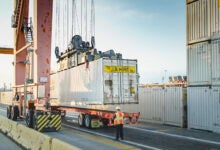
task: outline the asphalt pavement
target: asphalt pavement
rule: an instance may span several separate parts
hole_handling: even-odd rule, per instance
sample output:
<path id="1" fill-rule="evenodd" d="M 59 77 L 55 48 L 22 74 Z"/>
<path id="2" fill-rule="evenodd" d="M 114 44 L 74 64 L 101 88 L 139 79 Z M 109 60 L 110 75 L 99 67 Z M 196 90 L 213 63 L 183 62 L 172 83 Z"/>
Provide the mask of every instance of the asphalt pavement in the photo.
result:
<path id="1" fill-rule="evenodd" d="M 0 132 L 0 149 L 3 150 L 22 150 L 22 148 L 21 148 L 10 139 L 5 135 L 4 134 Z"/>

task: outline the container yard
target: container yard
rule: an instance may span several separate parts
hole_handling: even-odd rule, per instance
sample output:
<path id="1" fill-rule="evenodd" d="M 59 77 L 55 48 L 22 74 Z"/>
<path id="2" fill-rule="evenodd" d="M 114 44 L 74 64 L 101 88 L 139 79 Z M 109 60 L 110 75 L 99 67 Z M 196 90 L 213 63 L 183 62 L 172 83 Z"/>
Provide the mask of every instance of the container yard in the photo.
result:
<path id="1" fill-rule="evenodd" d="M 63 149 L 67 150 L 78 149 L 104 149 L 108 150 L 127 149 L 149 149 L 156 150 L 169 149 L 192 150 L 209 149 L 220 149 L 220 19 L 220 0 L 186 0 L 180 3 L 170 0 L 169 5 L 161 0 L 153 1 L 136 2 L 129 0 L 125 1 L 77 0 L 15 0 L 10 3 L 12 16 L 10 21 L 13 32 L 11 49 L 0 42 L 0 54 L 4 56 L 9 55 L 13 57 L 10 88 L 4 81 L 3 88 L 0 88 L 0 137 L 8 146 L 0 142 L 0 146 L 4 149 L 41 149 L 50 150 Z M 184 44 L 184 56 L 180 53 L 181 47 L 179 41 Z M 120 137 L 118 138 L 119 125 L 122 127 Z M 183 57 L 186 68 L 181 65 Z M 8 76 L 6 68 L 4 76 Z M 2 8 L 3 12 L 9 11 Z M 162 52 L 158 50 L 162 47 Z M 179 36 L 186 37 L 181 39 Z"/>

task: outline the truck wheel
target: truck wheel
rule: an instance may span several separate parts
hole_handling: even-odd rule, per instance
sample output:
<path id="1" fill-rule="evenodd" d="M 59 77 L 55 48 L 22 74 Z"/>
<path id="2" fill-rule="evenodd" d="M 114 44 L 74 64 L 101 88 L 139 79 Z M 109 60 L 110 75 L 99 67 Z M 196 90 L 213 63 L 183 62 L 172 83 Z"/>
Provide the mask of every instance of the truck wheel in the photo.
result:
<path id="1" fill-rule="evenodd" d="M 36 130 L 38 130 L 37 125 L 37 115 L 34 115 L 33 118 L 33 128 Z"/>
<path id="2" fill-rule="evenodd" d="M 7 118 L 10 119 L 11 119 L 11 112 L 12 106 L 11 105 L 7 107 Z"/>
<path id="3" fill-rule="evenodd" d="M 91 128 L 91 116 L 89 115 L 85 115 L 85 127 L 90 128 Z"/>
<path id="4" fill-rule="evenodd" d="M 27 114 L 26 115 L 25 119 L 26 121 L 26 125 L 31 128 L 33 128 L 33 121 L 34 111 L 33 110 L 29 110 Z"/>
<path id="5" fill-rule="evenodd" d="M 82 126 L 80 127 L 84 126 L 84 118 L 85 118 L 83 114 L 80 114 L 78 117 L 78 122 L 79 126 Z"/>
<path id="6" fill-rule="evenodd" d="M 19 114 L 19 111 L 18 106 L 13 106 L 11 110 L 11 119 L 15 121 L 16 121 Z"/>

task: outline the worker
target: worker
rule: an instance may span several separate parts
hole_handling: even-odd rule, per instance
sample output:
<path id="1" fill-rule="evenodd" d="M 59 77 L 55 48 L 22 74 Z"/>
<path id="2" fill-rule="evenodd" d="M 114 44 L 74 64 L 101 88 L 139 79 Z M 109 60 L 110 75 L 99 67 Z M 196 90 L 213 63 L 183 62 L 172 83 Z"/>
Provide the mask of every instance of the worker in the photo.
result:
<path id="1" fill-rule="evenodd" d="M 116 140 L 119 140 L 119 134 L 122 141 L 124 138 L 123 131 L 123 127 L 124 121 L 123 119 L 124 115 L 125 114 L 120 111 L 120 108 L 118 105 L 116 108 L 116 112 L 114 116 L 114 125 L 116 129 Z"/>

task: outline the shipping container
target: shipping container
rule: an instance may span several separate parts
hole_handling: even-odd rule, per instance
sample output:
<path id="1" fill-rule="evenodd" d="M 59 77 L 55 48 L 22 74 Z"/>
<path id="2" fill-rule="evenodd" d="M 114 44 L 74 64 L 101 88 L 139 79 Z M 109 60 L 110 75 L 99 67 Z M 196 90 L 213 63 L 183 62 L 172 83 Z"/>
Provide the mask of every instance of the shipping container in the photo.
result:
<path id="1" fill-rule="evenodd" d="M 189 87 L 187 88 L 188 100 L 187 99 L 188 105 L 188 112 L 188 128 L 193 128 L 198 129 L 207 130 L 220 133 L 220 88 L 219 86 L 217 87 Z"/>
<path id="2" fill-rule="evenodd" d="M 119 107 L 120 105 L 122 111 L 127 112 L 140 112 L 140 115 L 139 120 L 145 122 L 149 122 L 163 124 L 173 125 L 181 127 L 186 127 L 186 88 L 180 87 L 165 87 L 167 88 L 159 87 L 155 87 L 149 88 L 143 87 L 139 87 L 139 103 L 137 104 L 119 104 Z M 108 105 L 89 105 L 88 108 L 107 110 L 114 110 L 116 106 L 117 105 L 106 104 Z"/>
<path id="3" fill-rule="evenodd" d="M 187 109 L 188 117 L 188 128 L 202 129 L 205 130 L 212 130 L 212 113 L 213 109 L 212 96 L 212 89 L 208 87 L 188 87 L 187 90 L 187 105 L 188 111 Z"/>
<path id="4" fill-rule="evenodd" d="M 211 8 L 210 9 L 211 13 L 210 18 L 211 16 L 211 29 L 210 27 L 211 31 L 211 35 L 214 37 L 212 38 L 217 38 L 215 37 L 219 38 L 220 30 L 220 13 L 219 4 L 219 0 L 210 0 L 210 4 Z"/>
<path id="5" fill-rule="evenodd" d="M 220 133 L 220 86 L 218 87 L 213 87 L 212 94 L 213 106 L 213 110 L 212 108 L 213 112 L 213 120 L 212 125 L 213 123 L 213 128 L 212 128 L 214 132 L 216 132 Z"/>
<path id="6" fill-rule="evenodd" d="M 138 81 L 137 64 L 137 60 L 125 60 L 127 59 L 119 60 L 113 60 L 105 58 L 100 58 L 100 59 L 75 67 L 62 71 L 56 73 L 51 75 L 51 85 L 50 90 L 52 100 L 52 104 L 60 105 L 65 106 L 82 106 L 84 107 L 89 104 L 115 104 L 138 103 Z"/>
<path id="7" fill-rule="evenodd" d="M 216 40 L 212 41 L 212 62 L 211 60 L 212 64 L 212 85 L 220 85 L 220 40 Z"/>
<path id="8" fill-rule="evenodd" d="M 202 42 L 197 44 L 189 45 L 187 48 L 187 68 L 188 84 L 189 86 L 194 85 L 210 85 L 212 84 L 211 77 L 211 64 L 212 62 L 211 57 L 211 53 L 212 49 L 211 44 L 208 43 L 210 42 Z"/>
<path id="9" fill-rule="evenodd" d="M 187 18 L 187 44 L 199 42 L 204 41 L 210 39 L 210 0 L 199 0 L 191 2 L 187 4 L 187 14 L 186 12 Z"/>
<path id="10" fill-rule="evenodd" d="M 219 39 L 220 35 L 220 15 L 219 4 L 219 0 L 187 0 L 187 14 L 186 12 L 187 18 L 187 44 L 191 44 L 200 42 L 212 39 Z"/>

